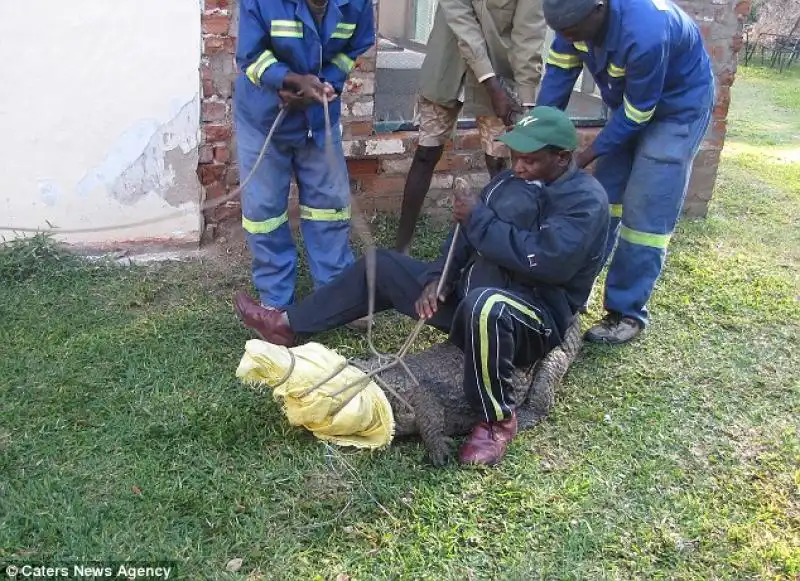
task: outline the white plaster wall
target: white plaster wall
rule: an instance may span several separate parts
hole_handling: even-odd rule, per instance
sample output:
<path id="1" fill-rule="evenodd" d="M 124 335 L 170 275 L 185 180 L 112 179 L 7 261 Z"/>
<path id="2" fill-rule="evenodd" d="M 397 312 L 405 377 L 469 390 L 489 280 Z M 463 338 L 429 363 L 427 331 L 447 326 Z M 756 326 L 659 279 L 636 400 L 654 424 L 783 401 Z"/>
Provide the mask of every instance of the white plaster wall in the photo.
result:
<path id="1" fill-rule="evenodd" d="M 89 234 L 61 235 L 62 241 L 95 247 L 112 246 L 121 242 L 198 242 L 201 223 L 199 208 L 201 189 L 196 177 L 199 116 L 200 5 L 197 0 L 73 0 L 67 3 L 50 0 L 0 1 L 0 44 L 4 48 L 0 79 L 0 125 L 4 134 L 0 142 L 0 226 L 48 228 L 48 223 L 64 228 L 91 228 L 147 219 L 184 209 L 185 213 L 168 221 L 142 227 Z"/>

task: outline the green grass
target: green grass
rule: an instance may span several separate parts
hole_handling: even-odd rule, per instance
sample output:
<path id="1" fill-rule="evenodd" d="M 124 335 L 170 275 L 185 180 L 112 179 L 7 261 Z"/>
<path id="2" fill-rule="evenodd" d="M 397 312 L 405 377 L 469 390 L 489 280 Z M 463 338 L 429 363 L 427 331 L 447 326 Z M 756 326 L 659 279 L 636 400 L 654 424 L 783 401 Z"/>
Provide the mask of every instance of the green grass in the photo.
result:
<path id="1" fill-rule="evenodd" d="M 682 222 L 652 304 L 654 323 L 642 341 L 622 349 L 587 347 L 561 387 L 551 418 L 515 440 L 503 465 L 487 472 L 430 468 L 418 441 L 403 442 L 383 452 L 332 455 L 306 432 L 290 428 L 272 399 L 242 386 L 233 375 L 248 336 L 229 307 L 231 292 L 248 286 L 247 258 L 130 268 L 83 262 L 57 252 L 43 240 L 7 246 L 0 254 L 0 559 L 175 559 L 181 579 L 355 579 L 695 579 L 796 578 L 800 573 L 800 240 L 799 166 L 782 160 L 800 150 L 800 82 L 753 69 L 741 72 L 734 90 L 729 139 L 709 219 Z M 399 345 L 411 325 L 394 315 L 381 318 L 379 344 L 385 350 Z M 342 330 L 320 338 L 349 357 L 366 352 L 362 337 Z M 442 227 L 427 223 L 415 251 L 434 256 Z M 393 224 L 383 219 L 375 223 L 379 239 L 390 240 Z M 244 559 L 239 573 L 225 571 L 227 561 Z M 428 331 L 417 347 L 440 338 Z"/>

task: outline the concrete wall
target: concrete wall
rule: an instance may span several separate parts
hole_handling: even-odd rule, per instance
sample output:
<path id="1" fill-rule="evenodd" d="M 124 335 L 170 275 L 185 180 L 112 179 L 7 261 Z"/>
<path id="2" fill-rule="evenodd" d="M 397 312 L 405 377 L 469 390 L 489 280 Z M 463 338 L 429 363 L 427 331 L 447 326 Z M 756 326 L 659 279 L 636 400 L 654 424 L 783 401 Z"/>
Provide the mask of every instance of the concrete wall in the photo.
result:
<path id="1" fill-rule="evenodd" d="M 203 192 L 197 180 L 199 112 L 200 11 L 197 0 L 117 0 L 110 2 L 75 0 L 64 4 L 48 0 L 0 1 L 0 37 L 5 50 L 2 70 L 3 88 L 0 92 L 0 123 L 7 137 L 0 142 L 0 159 L 4 160 L 0 191 L 0 225 L 47 228 L 48 223 L 64 228 L 89 228 L 157 217 L 184 208 L 188 213 L 171 220 L 133 229 L 61 236 L 72 244 L 109 248 L 134 239 L 139 246 L 149 240 L 158 243 L 198 243 L 201 227 L 199 204 Z"/>

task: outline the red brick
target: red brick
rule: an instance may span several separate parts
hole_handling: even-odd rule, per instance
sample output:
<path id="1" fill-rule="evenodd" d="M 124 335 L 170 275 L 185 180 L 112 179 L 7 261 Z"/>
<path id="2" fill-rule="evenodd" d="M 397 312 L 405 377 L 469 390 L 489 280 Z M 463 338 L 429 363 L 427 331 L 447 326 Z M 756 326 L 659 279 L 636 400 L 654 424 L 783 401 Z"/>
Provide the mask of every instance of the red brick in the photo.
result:
<path id="1" fill-rule="evenodd" d="M 227 112 L 227 105 L 223 102 L 206 101 L 202 105 L 202 120 L 207 122 L 210 121 L 222 121 L 226 118 Z"/>
<path id="2" fill-rule="evenodd" d="M 204 186 L 211 185 L 224 179 L 227 168 L 225 165 L 209 164 L 205 164 L 198 167 L 198 175 L 201 182 Z"/>
<path id="3" fill-rule="evenodd" d="M 355 137 L 366 137 L 372 135 L 373 131 L 373 123 L 370 121 L 358 121 L 347 124 L 346 128 L 349 132 L 349 134 Z"/>
<path id="4" fill-rule="evenodd" d="M 735 73 L 729 70 L 720 71 L 717 75 L 718 85 L 722 87 L 723 86 L 732 86 L 734 82 L 735 78 Z"/>
<path id="5" fill-rule="evenodd" d="M 476 150 L 481 149 L 481 143 L 479 134 L 477 130 L 471 130 L 456 136 L 455 149 L 462 150 Z"/>
<path id="6" fill-rule="evenodd" d="M 209 11 L 216 10 L 227 10 L 230 5 L 230 0 L 205 0 L 205 10 Z"/>
<path id="7" fill-rule="evenodd" d="M 224 164 L 229 163 L 231 159 L 231 155 L 230 150 L 227 145 L 222 145 L 214 148 L 214 159 L 217 163 Z"/>
<path id="8" fill-rule="evenodd" d="M 231 125 L 209 124 L 203 126 L 203 133 L 205 137 L 205 141 L 209 143 L 226 141 L 230 140 L 232 133 Z"/>
<path id="9" fill-rule="evenodd" d="M 214 160 L 213 147 L 206 145 L 204 145 L 199 148 L 199 164 L 205 164 L 210 163 Z"/>
<path id="10" fill-rule="evenodd" d="M 472 166 L 472 154 L 459 153 L 450 151 L 452 152 L 446 152 L 436 167 L 436 171 L 441 172 L 449 172 L 469 170 Z"/>
<path id="11" fill-rule="evenodd" d="M 722 119 L 727 117 L 730 101 L 730 87 L 718 87 L 717 103 L 713 113 L 714 118 Z"/>
<path id="12" fill-rule="evenodd" d="M 207 14 L 202 16 L 202 32 L 206 34 L 222 35 L 229 33 L 231 22 L 231 16 L 224 14 Z"/>
<path id="13" fill-rule="evenodd" d="M 380 162 L 378 158 L 373 158 L 369 159 L 347 159 L 347 165 L 350 175 L 358 176 L 367 175 L 375 175 L 379 173 Z"/>
<path id="14" fill-rule="evenodd" d="M 227 189 L 224 184 L 218 183 L 214 183 L 205 187 L 206 196 L 206 200 L 210 200 L 217 199 L 224 196 L 227 192 Z"/>
<path id="15" fill-rule="evenodd" d="M 727 124 L 725 119 L 715 119 L 713 122 L 711 132 L 708 139 L 708 143 L 715 147 L 723 147 Z"/>
<path id="16" fill-rule="evenodd" d="M 216 93 L 214 86 L 213 79 L 202 79 L 203 95 L 204 98 L 209 98 L 215 95 Z"/>
<path id="17" fill-rule="evenodd" d="M 209 36 L 204 39 L 204 48 L 203 53 L 206 55 L 210 55 L 228 51 L 227 37 L 215 36 Z"/>
<path id="18" fill-rule="evenodd" d="M 371 195 L 386 195 L 402 193 L 404 189 L 406 180 L 405 176 L 392 176 L 378 175 L 376 176 L 363 176 L 360 180 L 360 190 Z"/>

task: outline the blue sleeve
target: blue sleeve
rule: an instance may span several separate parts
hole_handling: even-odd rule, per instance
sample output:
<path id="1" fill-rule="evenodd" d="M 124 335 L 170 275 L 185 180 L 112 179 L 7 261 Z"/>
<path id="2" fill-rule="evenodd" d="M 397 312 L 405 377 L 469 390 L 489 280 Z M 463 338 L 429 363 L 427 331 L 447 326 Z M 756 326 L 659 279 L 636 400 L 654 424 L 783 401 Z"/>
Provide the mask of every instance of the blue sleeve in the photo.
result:
<path id="1" fill-rule="evenodd" d="M 598 227 L 607 227 L 600 218 L 601 213 L 607 220 L 607 213 L 586 197 L 572 205 L 547 217 L 536 231 L 521 229 L 510 223 L 500 220 L 490 208 L 482 204 L 475 207 L 466 226 L 466 236 L 472 246 L 486 258 L 524 277 L 534 283 L 538 282 L 551 285 L 562 285 L 570 281 L 586 262 L 587 255 L 591 250 L 587 243 L 596 233 Z"/>
<path id="2" fill-rule="evenodd" d="M 579 53 L 575 47 L 557 34 L 548 52 L 546 63 L 545 73 L 536 103 L 539 106 L 550 106 L 565 110 L 568 104 L 576 81 L 583 67 Z"/>
<path id="3" fill-rule="evenodd" d="M 257 5 L 255 0 L 242 0 L 240 15 L 238 43 L 237 47 L 236 60 L 240 70 L 245 72 L 248 79 L 256 86 L 277 90 L 283 87 L 284 77 L 292 71 L 286 64 L 278 60 L 272 50 L 268 29 Z"/>
<path id="4" fill-rule="evenodd" d="M 324 64 L 321 73 L 321 80 L 329 82 L 339 94 L 343 91 L 345 81 L 355 66 L 356 59 L 374 45 L 376 41 L 373 3 L 369 0 L 364 3 L 364 7 L 346 45 L 342 51 L 334 56 L 331 61 Z M 349 34 L 348 27 L 353 26 L 353 23 L 340 23 L 335 34 Z"/>
<path id="5" fill-rule="evenodd" d="M 463 228 L 460 230 L 453 257 L 446 282 L 446 284 L 450 284 L 454 283 L 461 271 L 466 265 L 473 251 L 464 235 Z M 452 230 L 442 246 L 439 259 L 431 263 L 425 274 L 424 279 L 420 281 L 424 286 L 433 281 L 439 279 L 442 275 L 451 244 L 456 230 Z"/>
<path id="6" fill-rule="evenodd" d="M 661 41 L 644 49 L 634 45 L 626 62 L 625 77 L 625 88 L 622 106 L 615 110 L 609 121 L 592 144 L 592 149 L 597 156 L 605 155 L 617 149 L 645 127 L 653 117 L 662 94 L 668 61 L 667 41 Z"/>

